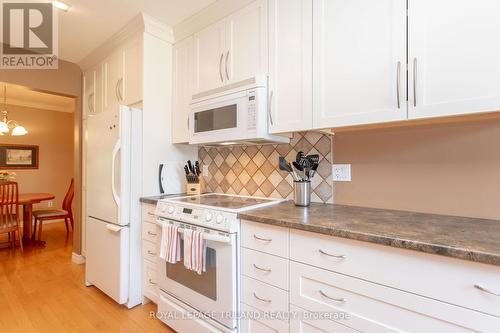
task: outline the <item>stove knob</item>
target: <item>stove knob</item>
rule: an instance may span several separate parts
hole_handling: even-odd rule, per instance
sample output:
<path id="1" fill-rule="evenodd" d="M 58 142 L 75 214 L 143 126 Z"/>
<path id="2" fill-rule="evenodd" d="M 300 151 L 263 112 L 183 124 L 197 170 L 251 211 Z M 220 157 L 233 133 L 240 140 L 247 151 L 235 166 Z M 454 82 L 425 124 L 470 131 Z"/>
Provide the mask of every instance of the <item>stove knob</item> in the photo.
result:
<path id="1" fill-rule="evenodd" d="M 221 214 L 217 215 L 216 219 L 216 223 L 219 224 L 223 221 L 223 216 L 224 215 Z"/>
<path id="2" fill-rule="evenodd" d="M 208 222 L 212 220 L 213 216 L 213 214 L 211 212 L 207 212 L 206 215 L 206 221 Z"/>
<path id="3" fill-rule="evenodd" d="M 175 209 L 174 208 L 173 206 L 169 206 L 168 208 L 168 212 L 169 214 L 173 214 Z"/>

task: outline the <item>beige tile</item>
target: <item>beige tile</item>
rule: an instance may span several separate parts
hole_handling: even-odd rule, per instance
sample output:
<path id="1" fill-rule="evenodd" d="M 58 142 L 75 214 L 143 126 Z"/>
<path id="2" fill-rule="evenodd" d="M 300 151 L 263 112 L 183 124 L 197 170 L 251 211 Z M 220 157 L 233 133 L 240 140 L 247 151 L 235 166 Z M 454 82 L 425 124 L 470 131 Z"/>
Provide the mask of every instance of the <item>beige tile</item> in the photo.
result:
<path id="1" fill-rule="evenodd" d="M 275 186 L 268 180 L 266 180 L 260 185 L 260 189 L 266 197 L 270 196 L 273 191 L 275 190 Z"/>
<path id="2" fill-rule="evenodd" d="M 214 173 L 214 178 L 217 183 L 220 184 L 224 178 L 224 176 L 221 172 L 220 170 L 217 170 L 215 174 Z"/>
<path id="3" fill-rule="evenodd" d="M 313 145 L 311 145 L 311 143 L 304 138 L 302 138 L 294 147 L 294 148 L 297 152 L 300 151 L 304 152 L 305 155 L 306 153 L 306 156 L 313 147 Z"/>
<path id="4" fill-rule="evenodd" d="M 315 144 L 315 148 L 324 156 L 330 152 L 331 150 L 331 141 L 329 137 L 325 135 Z"/>
<path id="5" fill-rule="evenodd" d="M 246 166 L 245 169 L 251 177 L 252 176 L 253 176 L 258 169 L 257 165 L 251 160 L 250 160 Z"/>
<path id="6" fill-rule="evenodd" d="M 217 149 L 215 148 L 209 148 L 208 151 L 208 153 L 212 159 L 214 159 L 218 153 Z"/>
<path id="7" fill-rule="evenodd" d="M 226 193 L 230 187 L 230 185 L 228 181 L 226 180 L 228 179 L 223 179 L 220 184 L 221 189 L 222 187 L 223 193 Z"/>
<path id="8" fill-rule="evenodd" d="M 258 146 L 250 146 L 246 147 L 245 151 L 247 155 L 251 158 L 253 158 L 258 151 L 259 151 L 257 147 Z"/>
<path id="9" fill-rule="evenodd" d="M 299 133 L 294 133 L 292 139 L 291 137 L 290 144 L 293 146 L 295 146 L 300 139 L 302 139 L 302 135 L 298 134 Z"/>
<path id="10" fill-rule="evenodd" d="M 224 159 L 221 154 L 217 154 L 215 158 L 214 157 L 214 161 L 219 168 L 224 161 Z"/>
<path id="11" fill-rule="evenodd" d="M 324 134 L 318 132 L 312 131 L 308 131 L 304 136 L 306 140 L 314 146 L 321 138 Z"/>
<path id="12" fill-rule="evenodd" d="M 238 178 L 244 186 L 249 181 L 251 177 L 246 170 L 243 170 L 239 176 Z"/>
<path id="13" fill-rule="evenodd" d="M 212 161 L 209 166 L 209 172 L 212 176 L 213 175 L 218 171 L 218 167 L 214 161 Z"/>
<path id="14" fill-rule="evenodd" d="M 243 185 L 239 179 L 235 179 L 235 180 L 231 185 L 232 188 L 234 189 L 235 193 L 239 194 L 241 190 L 243 187 Z"/>
<path id="15" fill-rule="evenodd" d="M 259 186 L 265 181 L 267 177 L 263 174 L 261 170 L 257 170 L 255 174 L 252 177 L 252 178 L 256 183 Z"/>
<path id="16" fill-rule="evenodd" d="M 274 170 L 268 178 L 268 179 L 274 187 L 277 187 L 279 183 L 283 180 L 283 178 L 280 173 L 276 170 Z"/>
<path id="17" fill-rule="evenodd" d="M 263 155 L 263 156 L 267 158 L 275 149 L 275 146 L 273 145 L 265 145 L 261 147 L 260 151 Z"/>
<path id="18" fill-rule="evenodd" d="M 283 198 L 281 194 L 276 190 L 274 190 L 269 196 L 269 197 L 274 198 L 279 198 L 277 199 Z"/>
<path id="19" fill-rule="evenodd" d="M 266 160 L 266 159 L 263 154 L 260 151 L 255 154 L 255 155 L 252 159 L 252 161 L 258 166 L 256 167 L 261 167 L 262 165 Z"/>
<path id="20" fill-rule="evenodd" d="M 292 191 L 292 187 L 285 179 L 281 181 L 276 188 L 276 189 L 280 194 L 283 197 L 281 198 L 286 198 L 291 192 Z"/>
<path id="21" fill-rule="evenodd" d="M 327 160 L 323 159 L 321 159 L 317 169 L 317 174 L 321 176 L 324 179 L 330 177 L 332 173 L 332 165 Z"/>
<path id="22" fill-rule="evenodd" d="M 243 153 L 243 149 L 240 147 L 233 147 L 231 151 L 233 155 L 237 158 L 239 158 L 239 156 Z"/>
<path id="23" fill-rule="evenodd" d="M 203 147 L 199 147 L 198 152 L 199 159 L 203 160 L 207 154 L 207 152 L 205 148 Z"/>
<path id="24" fill-rule="evenodd" d="M 226 157 L 232 152 L 227 148 L 220 148 L 218 149 L 220 154 L 221 154 L 224 159 L 228 158 Z"/>
<path id="25" fill-rule="evenodd" d="M 239 194 L 245 196 L 250 196 L 250 193 L 243 187 L 240 192 Z"/>
<path id="26" fill-rule="evenodd" d="M 259 189 L 261 188 L 258 188 L 253 195 L 256 196 L 261 197 L 265 197 L 264 193 Z"/>
<path id="27" fill-rule="evenodd" d="M 250 161 L 250 157 L 244 152 L 243 152 L 238 159 L 238 160 L 243 167 L 245 168 L 249 161 Z"/>
<path id="28" fill-rule="evenodd" d="M 276 150 L 280 156 L 285 156 L 294 148 L 289 144 L 279 144 L 281 145 L 277 145 Z"/>
<path id="29" fill-rule="evenodd" d="M 230 169 L 229 165 L 224 161 L 221 165 L 219 169 L 222 173 L 224 175 L 226 175 Z"/>
<path id="30" fill-rule="evenodd" d="M 237 177 L 232 169 L 230 169 L 225 176 L 225 179 L 230 183 L 228 184 L 232 184 L 235 180 L 236 178 L 237 180 Z"/>
<path id="31" fill-rule="evenodd" d="M 260 169 L 265 176 L 267 177 L 271 175 L 271 174 L 275 169 L 275 168 L 269 161 L 265 161 L 261 167 L 260 168 Z"/>
<path id="32" fill-rule="evenodd" d="M 323 181 L 321 184 L 314 189 L 314 193 L 324 202 L 325 202 L 331 198 L 332 194 L 331 186 L 325 182 Z"/>
<path id="33" fill-rule="evenodd" d="M 253 195 L 258 188 L 258 185 L 256 183 L 253 179 L 250 179 L 245 186 L 244 186 L 246 190 L 247 190 L 250 195 Z"/>
<path id="34" fill-rule="evenodd" d="M 233 156 L 235 155 L 231 153 L 229 154 L 228 155 L 226 159 L 226 163 L 231 167 L 237 160 L 235 156 Z"/>

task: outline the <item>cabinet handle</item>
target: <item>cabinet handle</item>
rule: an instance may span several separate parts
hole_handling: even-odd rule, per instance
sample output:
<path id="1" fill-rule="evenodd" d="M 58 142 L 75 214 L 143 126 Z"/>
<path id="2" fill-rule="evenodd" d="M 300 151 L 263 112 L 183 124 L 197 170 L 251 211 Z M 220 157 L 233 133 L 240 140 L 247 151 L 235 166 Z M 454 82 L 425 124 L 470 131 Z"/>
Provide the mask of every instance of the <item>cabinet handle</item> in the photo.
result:
<path id="1" fill-rule="evenodd" d="M 273 96 L 273 92 L 271 89 L 269 97 L 268 110 L 268 114 L 269 120 L 271 125 L 273 125 L 272 110 L 272 102 Z"/>
<path id="2" fill-rule="evenodd" d="M 262 298 L 258 296 L 257 295 L 254 291 L 253 294 L 253 296 L 258 300 L 266 303 L 270 303 L 273 301 L 271 300 Z"/>
<path id="3" fill-rule="evenodd" d="M 417 105 L 417 58 L 415 57 L 413 61 L 413 102 L 415 108 Z"/>
<path id="4" fill-rule="evenodd" d="M 262 268 L 258 266 L 255 264 L 253 264 L 254 268 L 255 268 L 259 270 L 267 272 L 271 272 L 272 270 L 270 269 Z"/>
<path id="5" fill-rule="evenodd" d="M 254 234 L 254 236 L 253 234 L 254 239 L 261 241 L 267 242 L 271 242 L 273 240 L 271 239 L 267 239 L 259 237 Z"/>
<path id="6" fill-rule="evenodd" d="M 398 61 L 397 66 L 397 108 L 400 109 L 400 79 L 401 67 L 401 63 L 402 62 Z"/>
<path id="7" fill-rule="evenodd" d="M 221 82 L 223 82 L 222 66 L 223 56 L 224 58 L 224 53 L 221 53 L 220 59 L 219 62 L 219 73 Z"/>
<path id="8" fill-rule="evenodd" d="M 94 113 L 94 107 L 93 103 L 94 97 L 94 93 L 91 93 L 88 97 L 88 107 L 90 112 L 93 113 Z"/>
<path id="9" fill-rule="evenodd" d="M 149 250 L 146 252 L 150 255 L 156 255 L 156 253 L 152 252 Z"/>
<path id="10" fill-rule="evenodd" d="M 123 101 L 123 96 L 121 91 L 123 87 L 123 78 L 120 78 L 117 82 L 115 89 L 116 93 L 116 98 L 117 96 L 118 101 Z"/>
<path id="11" fill-rule="evenodd" d="M 323 297 L 327 298 L 336 302 L 345 302 L 348 301 L 344 298 L 335 298 L 328 295 L 324 292 L 321 290 L 319 290 L 319 292 Z"/>
<path id="12" fill-rule="evenodd" d="M 326 252 L 321 249 L 319 249 L 319 252 L 324 255 L 336 258 L 343 259 L 347 257 L 344 255 L 339 255 L 331 254 Z"/>
<path id="13" fill-rule="evenodd" d="M 495 296 L 500 296 L 500 294 L 499 292 L 495 292 L 480 285 L 476 284 L 475 283 L 474 287 L 479 290 Z"/>
<path id="14" fill-rule="evenodd" d="M 228 81 L 230 80 L 228 70 L 228 62 L 230 51 L 228 50 L 226 55 L 225 64 L 225 71 L 226 77 Z"/>
<path id="15" fill-rule="evenodd" d="M 147 214 L 151 216 L 155 216 L 155 213 L 151 212 L 147 212 Z"/>
<path id="16" fill-rule="evenodd" d="M 154 233 L 153 233 L 149 231 L 148 232 L 147 231 L 148 235 L 155 236 L 158 234 Z"/>
<path id="17" fill-rule="evenodd" d="M 153 285 L 154 285 L 158 284 L 154 282 L 153 281 L 152 279 L 148 279 L 148 282 Z"/>

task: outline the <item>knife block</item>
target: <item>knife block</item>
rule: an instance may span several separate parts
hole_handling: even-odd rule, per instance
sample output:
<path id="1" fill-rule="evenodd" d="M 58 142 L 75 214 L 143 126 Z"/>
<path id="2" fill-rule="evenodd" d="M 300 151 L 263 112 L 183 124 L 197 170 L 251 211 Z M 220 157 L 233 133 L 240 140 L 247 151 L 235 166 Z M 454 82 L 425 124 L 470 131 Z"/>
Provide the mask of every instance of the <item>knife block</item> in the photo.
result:
<path id="1" fill-rule="evenodd" d="M 198 183 L 186 183 L 186 194 L 189 195 L 199 195 L 205 192 L 205 181 L 203 177 L 200 177 Z"/>

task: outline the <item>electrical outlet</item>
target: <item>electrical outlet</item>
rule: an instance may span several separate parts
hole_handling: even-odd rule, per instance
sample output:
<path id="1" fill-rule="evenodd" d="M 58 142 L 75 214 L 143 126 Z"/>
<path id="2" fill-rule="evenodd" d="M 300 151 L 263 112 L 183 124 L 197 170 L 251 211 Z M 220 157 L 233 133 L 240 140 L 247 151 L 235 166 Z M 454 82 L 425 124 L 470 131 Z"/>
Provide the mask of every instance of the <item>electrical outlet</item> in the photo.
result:
<path id="1" fill-rule="evenodd" d="M 53 207 L 53 201 L 48 201 L 47 206 L 49 207 Z"/>
<path id="2" fill-rule="evenodd" d="M 351 165 L 349 164 L 333 164 L 332 167 L 332 175 L 333 181 L 351 182 Z"/>
<path id="3" fill-rule="evenodd" d="M 209 173 L 209 170 L 208 165 L 203 165 L 203 175 L 204 177 L 208 177 Z"/>

